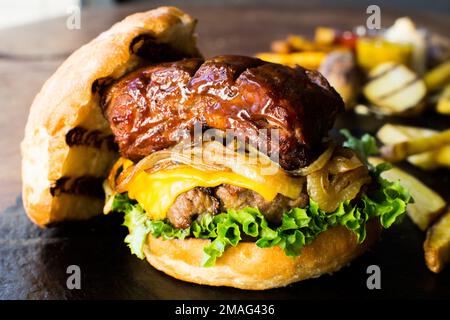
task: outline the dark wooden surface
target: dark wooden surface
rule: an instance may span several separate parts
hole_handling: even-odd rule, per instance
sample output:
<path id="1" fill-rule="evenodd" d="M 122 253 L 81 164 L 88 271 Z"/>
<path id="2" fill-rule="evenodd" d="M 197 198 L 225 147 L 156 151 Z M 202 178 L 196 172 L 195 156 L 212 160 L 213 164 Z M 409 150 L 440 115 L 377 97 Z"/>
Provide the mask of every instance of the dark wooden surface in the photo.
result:
<path id="1" fill-rule="evenodd" d="M 265 292 L 248 292 L 225 288 L 218 289 L 187 284 L 167 277 L 131 255 L 122 241 L 126 231 L 120 225 L 122 217 L 114 216 L 49 230 L 41 230 L 28 221 L 21 205 L 20 158 L 19 147 L 30 104 L 44 82 L 70 53 L 105 29 L 130 13 L 150 9 L 149 4 L 83 10 L 81 30 L 66 30 L 65 18 L 60 18 L 9 30 L 0 30 L 0 100 L 2 104 L 0 118 L 0 229 L 0 298 L 218 298 L 359 298 L 390 298 L 399 297 L 422 298 L 450 298 L 450 270 L 435 276 L 424 267 L 421 247 L 424 235 L 407 219 L 400 225 L 385 233 L 381 242 L 370 252 L 347 268 L 332 277 L 326 276 L 284 288 Z M 346 9 L 323 8 L 315 6 L 306 6 L 287 8 L 265 7 L 249 7 L 187 6 L 179 6 L 198 19 L 199 46 L 205 56 L 229 53 L 251 55 L 259 51 L 268 50 L 270 41 L 284 37 L 291 32 L 311 35 L 317 24 L 346 28 L 365 23 L 365 7 Z M 449 17 L 445 15 L 402 11 L 390 11 L 382 9 L 382 25 L 387 26 L 398 16 L 411 15 L 418 24 L 448 37 Z M 349 114 L 340 119 L 336 125 L 349 127 L 358 132 L 367 131 L 374 132 L 385 120 L 354 116 Z M 408 167 L 450 200 L 450 180 L 448 171 L 441 171 L 430 174 Z M 370 264 L 379 264 L 383 273 L 383 289 L 376 292 L 367 290 L 365 268 Z M 67 290 L 66 285 L 66 267 L 71 264 L 79 264 L 82 270 L 82 290 Z M 449 121 L 429 114 L 415 122 L 432 127 L 450 127 Z"/>

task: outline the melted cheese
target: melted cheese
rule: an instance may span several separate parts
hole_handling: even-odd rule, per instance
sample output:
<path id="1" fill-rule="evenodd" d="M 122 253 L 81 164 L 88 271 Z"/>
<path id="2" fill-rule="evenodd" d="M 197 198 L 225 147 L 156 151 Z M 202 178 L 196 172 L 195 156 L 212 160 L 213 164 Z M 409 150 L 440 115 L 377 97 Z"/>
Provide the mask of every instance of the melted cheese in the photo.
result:
<path id="1" fill-rule="evenodd" d="M 143 171 L 137 174 L 128 185 L 127 189 L 129 197 L 140 203 L 151 218 L 156 220 L 165 218 L 167 210 L 175 201 L 178 195 L 196 187 L 214 187 L 223 184 L 228 184 L 245 188 L 252 190 L 258 193 L 268 201 L 272 201 L 278 193 L 291 198 L 297 198 L 300 194 L 302 190 L 302 185 L 301 180 L 290 177 L 280 170 L 274 175 L 261 176 L 258 182 L 230 171 L 203 171 L 186 165 L 182 165 L 173 169 L 160 171 L 150 174 Z"/>

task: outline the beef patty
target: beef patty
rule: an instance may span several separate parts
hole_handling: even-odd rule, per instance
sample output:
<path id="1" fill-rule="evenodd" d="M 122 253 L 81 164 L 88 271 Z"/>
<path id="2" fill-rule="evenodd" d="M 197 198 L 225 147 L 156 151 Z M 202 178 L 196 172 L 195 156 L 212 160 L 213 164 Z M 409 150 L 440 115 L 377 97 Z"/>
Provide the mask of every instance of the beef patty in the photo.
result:
<path id="1" fill-rule="evenodd" d="M 169 209 L 167 213 L 167 217 L 171 224 L 178 228 L 185 228 L 189 227 L 193 219 L 197 216 L 205 213 L 214 214 L 221 212 L 225 212 L 229 209 L 234 209 L 238 210 L 248 207 L 258 208 L 268 221 L 275 223 L 281 223 L 282 214 L 292 208 L 297 207 L 306 207 L 309 201 L 308 194 L 302 194 L 296 199 L 291 199 L 280 194 L 277 195 L 273 201 L 266 201 L 261 195 L 251 190 L 227 184 L 224 184 L 216 188 L 195 188 L 179 195 L 174 203 Z"/>
<path id="2" fill-rule="evenodd" d="M 167 218 L 175 227 L 184 229 L 189 227 L 193 217 L 205 213 L 216 214 L 219 209 L 219 200 L 211 193 L 211 189 L 205 188 L 197 187 L 179 195 L 167 212 Z"/>
<path id="3" fill-rule="evenodd" d="M 102 107 L 123 157 L 136 161 L 155 151 L 171 147 L 193 132 L 194 124 L 222 130 L 231 129 L 236 136 L 244 141 L 248 141 L 262 151 L 279 159 L 280 165 L 285 169 L 294 169 L 308 165 L 320 145 L 321 140 L 332 126 L 338 113 L 345 109 L 341 98 L 320 73 L 299 67 L 293 68 L 260 60 L 255 58 L 238 56 L 219 56 L 205 61 L 197 58 L 153 65 L 135 71 L 116 81 L 102 92 Z M 271 138 L 270 129 L 278 129 L 279 139 L 275 144 Z M 260 134 L 259 129 L 268 129 L 268 138 Z"/>

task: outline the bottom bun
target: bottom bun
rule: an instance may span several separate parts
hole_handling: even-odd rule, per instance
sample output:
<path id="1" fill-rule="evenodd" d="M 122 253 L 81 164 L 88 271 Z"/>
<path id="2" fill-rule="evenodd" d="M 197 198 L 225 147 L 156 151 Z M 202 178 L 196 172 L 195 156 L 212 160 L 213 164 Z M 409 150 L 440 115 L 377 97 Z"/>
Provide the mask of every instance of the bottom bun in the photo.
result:
<path id="1" fill-rule="evenodd" d="M 287 257 L 280 247 L 266 248 L 260 248 L 251 242 L 241 242 L 235 247 L 227 248 L 222 256 L 218 258 L 214 267 L 201 267 L 204 246 L 209 244 L 210 240 L 191 238 L 185 239 L 163 240 L 152 236 L 148 237 L 144 250 L 148 262 L 157 269 L 177 279 L 195 283 L 216 286 L 227 286 L 250 290 L 261 290 L 285 286 L 294 282 L 310 278 L 316 278 L 323 274 L 337 271 L 360 255 L 378 239 L 381 229 L 378 221 L 372 220 L 367 225 L 367 235 L 365 240 L 362 244 L 358 244 L 355 234 L 344 227 L 334 227 L 322 233 L 310 244 L 304 247 L 300 256 L 296 257 Z"/>

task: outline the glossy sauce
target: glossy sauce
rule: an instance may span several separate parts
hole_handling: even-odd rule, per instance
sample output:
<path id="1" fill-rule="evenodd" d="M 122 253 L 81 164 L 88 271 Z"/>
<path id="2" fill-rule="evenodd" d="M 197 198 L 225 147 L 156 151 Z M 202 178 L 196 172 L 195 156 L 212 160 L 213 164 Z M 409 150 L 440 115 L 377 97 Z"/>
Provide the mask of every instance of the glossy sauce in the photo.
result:
<path id="1" fill-rule="evenodd" d="M 115 82 L 108 88 L 103 96 L 103 108 L 121 152 L 122 156 L 136 161 L 155 151 L 172 146 L 192 132 L 195 123 L 222 130 L 233 129 L 236 136 L 249 141 L 254 147 L 262 144 L 258 129 L 279 129 L 279 144 L 273 144 L 269 141 L 265 145 L 269 154 L 278 154 L 281 166 L 287 170 L 305 166 L 309 163 L 322 138 L 332 126 L 337 114 L 344 109 L 342 99 L 319 73 L 301 68 L 293 68 L 265 62 L 251 57 L 231 56 L 221 56 L 204 61 L 200 59 L 189 59 L 149 66 L 134 72 Z"/>

